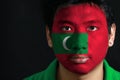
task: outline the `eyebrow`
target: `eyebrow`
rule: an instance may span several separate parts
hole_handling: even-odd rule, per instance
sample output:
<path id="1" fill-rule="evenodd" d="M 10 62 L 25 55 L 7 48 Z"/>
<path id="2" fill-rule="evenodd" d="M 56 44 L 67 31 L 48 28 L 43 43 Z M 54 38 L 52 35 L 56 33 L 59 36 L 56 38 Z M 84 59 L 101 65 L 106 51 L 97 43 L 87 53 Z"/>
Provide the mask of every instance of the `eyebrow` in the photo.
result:
<path id="1" fill-rule="evenodd" d="M 98 23 L 101 24 L 101 21 L 96 19 L 94 20 L 89 20 L 84 22 L 84 24 L 94 23 Z"/>
<path id="2" fill-rule="evenodd" d="M 98 20 L 89 20 L 87 21 L 83 22 L 85 23 L 96 23 L 101 21 Z"/>
<path id="3" fill-rule="evenodd" d="M 72 25 L 78 25 L 76 23 L 66 20 L 62 20 L 58 22 L 61 24 L 65 24 L 66 23 Z M 101 21 L 96 19 L 94 20 L 89 20 L 84 22 L 83 24 L 93 23 L 97 23 L 101 24 Z"/>
<path id="4" fill-rule="evenodd" d="M 57 23 L 64 24 L 66 23 L 72 25 L 77 25 L 75 23 L 67 20 L 62 20 Z"/>

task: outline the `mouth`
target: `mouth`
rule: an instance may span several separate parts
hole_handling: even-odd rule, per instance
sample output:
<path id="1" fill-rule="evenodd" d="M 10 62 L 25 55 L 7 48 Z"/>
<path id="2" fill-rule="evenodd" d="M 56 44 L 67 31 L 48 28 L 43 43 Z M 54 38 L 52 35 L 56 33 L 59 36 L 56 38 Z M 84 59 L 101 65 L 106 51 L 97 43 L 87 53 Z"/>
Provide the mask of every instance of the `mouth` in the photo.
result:
<path id="1" fill-rule="evenodd" d="M 78 64 L 83 64 L 87 62 L 87 61 L 91 58 L 85 55 L 75 55 L 73 56 L 72 56 L 69 58 L 71 62 Z"/>

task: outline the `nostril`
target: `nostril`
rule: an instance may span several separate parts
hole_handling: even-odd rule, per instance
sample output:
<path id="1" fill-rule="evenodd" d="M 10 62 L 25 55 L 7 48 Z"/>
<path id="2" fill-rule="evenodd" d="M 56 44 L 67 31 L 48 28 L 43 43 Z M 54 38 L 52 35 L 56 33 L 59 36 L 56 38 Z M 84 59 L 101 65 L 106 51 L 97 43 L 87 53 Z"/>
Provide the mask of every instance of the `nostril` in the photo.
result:
<path id="1" fill-rule="evenodd" d="M 85 47 L 74 47 L 71 49 L 76 50 L 80 50 L 81 49 L 85 50 L 87 48 Z"/>
<path id="2" fill-rule="evenodd" d="M 81 48 L 77 47 L 74 47 L 73 50 L 79 50 Z"/>
<path id="3" fill-rule="evenodd" d="M 82 49 L 86 49 L 86 47 L 82 47 Z"/>

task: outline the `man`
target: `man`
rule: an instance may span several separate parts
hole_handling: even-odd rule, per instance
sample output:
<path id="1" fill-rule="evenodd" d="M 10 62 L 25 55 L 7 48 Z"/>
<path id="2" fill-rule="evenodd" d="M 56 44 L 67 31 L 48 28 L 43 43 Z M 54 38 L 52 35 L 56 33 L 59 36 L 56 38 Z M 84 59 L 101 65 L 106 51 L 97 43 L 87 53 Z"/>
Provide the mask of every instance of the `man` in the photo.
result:
<path id="1" fill-rule="evenodd" d="M 46 32 L 48 44 L 51 48 L 53 48 L 56 58 L 49 66 L 47 69 L 39 73 L 33 75 L 25 79 L 26 80 L 120 80 L 120 72 L 115 71 L 114 69 L 110 67 L 105 59 L 104 59 L 107 53 L 108 47 L 109 47 L 113 46 L 114 42 L 116 27 L 113 16 L 111 11 L 104 1 L 102 0 L 68 0 L 52 1 L 48 3 L 50 4 L 46 4 L 48 13 L 49 11 L 49 16 L 45 15 L 47 21 L 46 22 L 47 26 L 46 28 Z"/>

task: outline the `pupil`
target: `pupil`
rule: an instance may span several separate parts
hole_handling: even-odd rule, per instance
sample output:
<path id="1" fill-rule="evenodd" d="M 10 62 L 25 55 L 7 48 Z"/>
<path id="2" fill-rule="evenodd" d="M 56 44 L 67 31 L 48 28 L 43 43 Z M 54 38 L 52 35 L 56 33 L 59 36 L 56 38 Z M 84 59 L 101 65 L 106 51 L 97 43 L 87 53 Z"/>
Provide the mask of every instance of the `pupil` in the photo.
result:
<path id="1" fill-rule="evenodd" d="M 69 30 L 69 27 L 66 27 L 67 30 Z"/>
<path id="2" fill-rule="evenodd" d="M 64 27 L 66 28 L 64 29 L 69 30 L 69 27 L 67 26 Z"/>
<path id="3" fill-rule="evenodd" d="M 94 26 L 89 27 L 93 30 L 94 28 Z"/>

